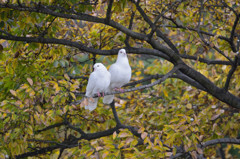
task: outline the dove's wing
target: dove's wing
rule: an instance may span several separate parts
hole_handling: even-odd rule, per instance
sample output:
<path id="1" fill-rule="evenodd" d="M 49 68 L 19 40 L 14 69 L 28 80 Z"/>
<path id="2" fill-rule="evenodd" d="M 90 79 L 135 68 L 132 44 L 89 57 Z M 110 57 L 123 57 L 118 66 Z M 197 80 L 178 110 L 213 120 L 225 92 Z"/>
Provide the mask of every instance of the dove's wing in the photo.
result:
<path id="1" fill-rule="evenodd" d="M 85 96 L 90 97 L 87 100 L 87 104 L 85 105 L 85 109 L 89 109 L 90 111 L 94 110 L 97 106 L 98 98 L 91 98 L 93 95 L 93 90 L 95 89 L 96 85 L 97 76 L 96 72 L 92 72 L 89 77 L 87 86 L 86 91 L 86 92 Z"/>
<path id="2" fill-rule="evenodd" d="M 87 89 L 86 87 L 86 92 L 85 96 L 90 97 L 92 97 L 94 88 L 96 87 L 96 83 L 97 77 L 96 72 L 92 72 L 90 75 L 89 79 L 88 80 Z"/>

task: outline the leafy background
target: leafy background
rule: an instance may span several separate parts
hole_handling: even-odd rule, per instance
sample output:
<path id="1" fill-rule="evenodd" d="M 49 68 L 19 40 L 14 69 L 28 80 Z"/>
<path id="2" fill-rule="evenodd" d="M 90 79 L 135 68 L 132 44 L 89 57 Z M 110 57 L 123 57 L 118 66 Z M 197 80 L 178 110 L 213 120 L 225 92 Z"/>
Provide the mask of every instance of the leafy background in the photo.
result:
<path id="1" fill-rule="evenodd" d="M 69 137 L 79 138 L 83 135 L 63 124 L 46 130 L 52 125 L 65 122 L 66 117 L 71 124 L 87 133 L 93 133 L 106 130 L 115 127 L 116 123 L 110 105 L 104 105 L 100 97 L 97 109 L 92 112 L 86 111 L 80 103 L 74 105 L 74 101 L 82 100 L 89 75 L 92 71 L 93 62 L 100 62 L 109 67 L 116 59 L 116 55 L 98 55 L 89 53 L 70 46 L 38 43 L 29 43 L 22 41 L 12 41 L 1 39 L 0 64 L 0 121 L 0 158 L 11 157 L 46 147 L 62 144 Z M 176 78 L 169 78 L 161 84 L 141 90 L 115 95 L 115 105 L 121 124 L 137 127 L 141 140 L 128 129 L 120 129 L 112 134 L 100 138 L 89 140 L 76 140 L 76 146 L 66 148 L 62 153 L 60 148 L 39 156 L 46 158 L 58 158 L 61 153 L 62 158 L 165 158 L 176 155 L 179 146 L 194 159 L 198 154 L 203 154 L 207 157 L 214 158 L 220 158 L 222 150 L 227 158 L 234 158 L 239 156 L 239 145 L 225 144 L 220 144 L 201 149 L 198 145 L 207 141 L 215 139 L 239 137 L 239 124 L 240 118 L 239 109 L 234 108 L 220 101 L 208 93 L 194 87 Z M 165 18 L 161 18 L 156 24 L 164 35 L 168 37 L 176 46 L 180 53 L 197 57 L 197 60 L 184 59 L 184 62 L 208 78 L 219 87 L 223 87 L 231 67 L 230 65 L 213 65 L 199 62 L 200 58 L 212 60 L 224 60 L 235 57 L 235 53 L 227 42 L 219 38 L 219 36 L 230 36 L 235 17 L 231 9 L 225 9 L 218 7 L 215 1 L 204 2 L 204 10 L 200 30 L 206 32 L 212 32 L 214 36 L 204 37 L 210 42 L 210 46 L 205 45 L 197 33 L 190 29 L 198 27 L 200 1 L 179 1 L 179 5 L 174 8 L 175 1 L 158 1 L 151 0 L 139 2 L 142 8 L 153 22 L 158 13 L 165 12 Z M 38 37 L 64 39 L 78 42 L 88 47 L 103 50 L 119 49 L 125 46 L 126 35 L 113 27 L 103 24 L 63 18 L 36 12 L 20 11 L 1 6 L 0 14 L 1 18 L 0 27 L 2 36 L 6 32 L 12 35 L 26 37 Z M 173 67 L 172 63 L 162 58 L 151 55 L 139 55 L 129 52 L 128 56 L 132 70 L 132 83 L 154 74 L 164 75 Z M 13 1 L 8 2 L 16 5 L 23 4 L 30 7 L 35 7 L 39 4 L 57 7 L 56 11 L 69 10 L 74 7 L 74 11 L 104 18 L 109 1 L 99 1 L 94 5 L 87 5 L 82 1 L 69 0 L 31 1 Z M 134 16 L 132 30 L 140 33 L 149 34 L 152 30 L 137 10 L 136 5 L 129 0 L 113 1 L 111 19 L 127 28 L 133 12 Z M 229 92 L 240 97 L 239 67 L 237 67 L 230 82 Z M 147 41 L 129 38 L 129 46 L 140 48 L 153 48 Z M 240 3 L 229 0 L 225 2 L 239 14 Z M 124 88 L 134 88 L 157 80 L 153 79 L 149 81 Z M 215 50 L 214 45 L 224 52 L 224 56 Z M 160 44 L 164 44 L 164 40 L 154 37 Z M 180 27 L 173 27 L 174 21 Z M 239 36 L 239 26 L 235 29 Z"/>

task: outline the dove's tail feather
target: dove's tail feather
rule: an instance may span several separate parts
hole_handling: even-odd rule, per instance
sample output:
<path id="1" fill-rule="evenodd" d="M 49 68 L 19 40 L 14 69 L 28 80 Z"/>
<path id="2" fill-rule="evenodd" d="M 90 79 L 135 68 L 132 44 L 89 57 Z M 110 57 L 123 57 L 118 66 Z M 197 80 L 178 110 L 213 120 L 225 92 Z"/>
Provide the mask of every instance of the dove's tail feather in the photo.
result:
<path id="1" fill-rule="evenodd" d="M 108 104 L 112 103 L 113 99 L 114 99 L 114 95 L 106 95 L 108 96 L 104 96 L 103 101 L 104 104 Z"/>
<path id="2" fill-rule="evenodd" d="M 92 110 L 96 109 L 98 101 L 98 98 L 89 98 L 88 101 L 87 105 L 85 105 L 85 109 L 89 109 L 90 111 L 94 111 Z"/>

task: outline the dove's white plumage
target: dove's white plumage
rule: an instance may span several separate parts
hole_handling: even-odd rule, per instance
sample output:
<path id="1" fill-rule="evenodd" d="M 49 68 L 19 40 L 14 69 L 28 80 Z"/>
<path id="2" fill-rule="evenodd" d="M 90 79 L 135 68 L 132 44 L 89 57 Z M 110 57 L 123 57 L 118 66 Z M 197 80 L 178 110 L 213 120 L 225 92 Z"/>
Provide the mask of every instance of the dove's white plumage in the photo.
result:
<path id="1" fill-rule="evenodd" d="M 111 92 L 113 89 L 122 87 L 122 86 L 130 81 L 131 77 L 131 67 L 130 67 L 126 52 L 126 50 L 124 49 L 120 49 L 118 53 L 118 56 L 116 62 L 110 66 L 109 71 L 111 75 L 111 82 L 107 90 L 107 92 Z M 105 104 L 109 104 L 113 101 L 114 97 L 114 95 L 108 95 L 104 97 L 103 101 Z"/>
<path id="2" fill-rule="evenodd" d="M 90 111 L 94 110 L 97 106 L 98 98 L 90 98 L 93 97 L 95 93 L 96 94 L 101 95 L 98 93 L 103 92 L 105 92 L 109 86 L 110 82 L 111 75 L 106 68 L 102 63 L 96 63 L 94 66 L 94 70 L 90 75 L 90 77 L 89 77 L 85 96 L 89 97 L 87 104 L 86 106 L 85 104 L 85 109 L 89 109 Z"/>

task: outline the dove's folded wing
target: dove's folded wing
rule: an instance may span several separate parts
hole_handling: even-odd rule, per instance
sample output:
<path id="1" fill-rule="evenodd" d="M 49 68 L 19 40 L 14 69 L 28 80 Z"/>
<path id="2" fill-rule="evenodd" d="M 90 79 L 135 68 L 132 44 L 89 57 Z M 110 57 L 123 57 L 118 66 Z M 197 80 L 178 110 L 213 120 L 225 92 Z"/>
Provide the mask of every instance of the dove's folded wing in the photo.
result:
<path id="1" fill-rule="evenodd" d="M 93 91 L 96 86 L 96 81 L 97 79 L 95 71 L 94 73 L 93 71 L 90 75 L 89 80 L 88 78 L 88 83 L 86 88 L 86 92 L 85 96 L 90 97 L 94 96 L 93 95 L 92 92 L 93 94 Z"/>

